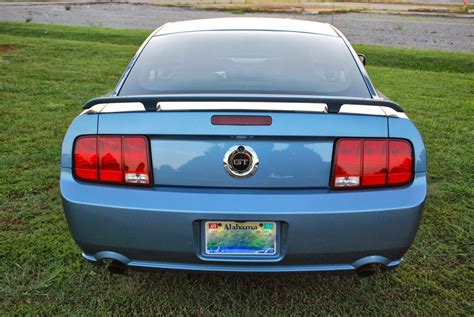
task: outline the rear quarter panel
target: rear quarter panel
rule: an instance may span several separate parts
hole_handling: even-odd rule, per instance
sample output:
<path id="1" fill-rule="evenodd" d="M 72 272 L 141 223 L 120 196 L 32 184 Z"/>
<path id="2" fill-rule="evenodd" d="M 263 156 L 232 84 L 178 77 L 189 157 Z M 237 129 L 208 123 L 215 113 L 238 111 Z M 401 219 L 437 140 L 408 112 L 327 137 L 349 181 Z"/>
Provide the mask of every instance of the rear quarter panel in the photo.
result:
<path id="1" fill-rule="evenodd" d="M 86 115 L 80 115 L 75 118 L 69 127 L 66 134 L 62 144 L 61 163 L 61 168 L 72 168 L 72 155 L 73 145 L 76 138 L 81 135 L 92 134 L 97 134 L 98 126 L 98 114 L 88 114 Z"/>
<path id="2" fill-rule="evenodd" d="M 389 138 L 396 138 L 407 139 L 412 143 L 414 150 L 415 165 L 414 168 L 415 173 L 423 172 L 427 172 L 427 167 L 426 149 L 421 136 L 419 132 L 412 121 L 405 119 L 392 118 L 388 118 L 388 122 Z"/>

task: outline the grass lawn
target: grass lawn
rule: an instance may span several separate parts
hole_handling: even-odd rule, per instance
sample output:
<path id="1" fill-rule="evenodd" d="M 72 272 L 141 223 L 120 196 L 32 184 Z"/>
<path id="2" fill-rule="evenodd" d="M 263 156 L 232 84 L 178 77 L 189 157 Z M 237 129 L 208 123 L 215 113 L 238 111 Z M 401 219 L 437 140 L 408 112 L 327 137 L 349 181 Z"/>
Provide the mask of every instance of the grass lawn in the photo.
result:
<path id="1" fill-rule="evenodd" d="M 0 23 L 0 315 L 10 314 L 40 313 L 48 315 L 65 314 L 188 314 L 197 315 L 220 314 L 233 315 L 274 314 L 435 315 L 472 314 L 474 293 L 473 271 L 474 139 L 474 54 L 465 54 L 363 46 L 355 46 L 358 51 L 366 54 L 371 76 L 377 87 L 404 107 L 423 135 L 427 148 L 429 163 L 429 196 L 419 233 L 402 266 L 395 271 L 363 279 L 350 275 L 339 276 L 314 274 L 270 275 L 237 275 L 164 272 L 150 273 L 132 273 L 126 276 L 112 276 L 103 268 L 95 268 L 83 260 L 69 233 L 62 209 L 58 184 L 60 146 L 68 125 L 79 112 L 83 103 L 92 97 L 102 95 L 113 88 L 129 60 L 149 32 L 39 25 L 22 23 Z"/>

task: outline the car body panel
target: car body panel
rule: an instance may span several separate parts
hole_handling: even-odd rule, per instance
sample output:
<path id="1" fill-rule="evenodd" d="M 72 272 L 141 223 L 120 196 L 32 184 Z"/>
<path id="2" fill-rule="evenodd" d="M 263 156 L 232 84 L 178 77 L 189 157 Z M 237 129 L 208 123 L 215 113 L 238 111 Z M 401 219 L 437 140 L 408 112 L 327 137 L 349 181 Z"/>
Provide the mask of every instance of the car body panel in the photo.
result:
<path id="1" fill-rule="evenodd" d="M 359 136 L 374 137 L 388 137 L 387 117 L 372 116 L 327 114 L 287 113 L 274 113 L 268 112 L 264 114 L 272 116 L 272 126 L 258 126 L 212 125 L 211 120 L 212 115 L 223 115 L 227 114 L 238 115 L 262 115 L 262 113 L 254 112 L 241 112 L 237 111 L 229 112 L 191 112 L 122 113 L 106 114 L 99 115 L 99 124 L 98 132 L 102 134 L 114 134 L 118 133 L 125 134 L 166 135 L 191 136 L 242 136 L 321 137 L 338 137 L 342 136 L 353 137 Z"/>
<path id="2" fill-rule="evenodd" d="M 240 139 L 228 138 L 181 139 L 157 137 L 151 139 L 152 157 L 154 168 L 155 185 L 176 186 L 228 187 L 241 188 L 279 188 L 304 187 L 315 188 L 328 186 L 330 174 L 333 143 L 333 139 L 317 139 L 305 140 L 278 138 Z M 225 154 L 231 147 L 238 145 L 244 145 L 251 148 L 257 153 L 260 162 L 258 170 L 253 176 L 241 179 L 229 176 L 223 167 L 223 158 Z"/>
<path id="3" fill-rule="evenodd" d="M 225 114 L 221 112 L 190 112 L 148 113 L 131 113 L 100 114 L 98 134 L 141 134 L 150 136 L 155 185 L 226 187 L 261 187 L 265 188 L 276 187 L 328 187 L 334 138 L 339 137 L 358 137 L 362 136 L 378 138 L 388 137 L 387 118 L 372 116 L 321 114 L 283 113 L 265 113 L 272 117 L 272 126 L 219 126 L 210 124 L 212 115 Z M 244 179 L 231 178 L 224 170 L 222 160 L 227 150 L 233 145 L 242 145 L 249 146 L 258 152 L 261 163 L 258 172 L 252 177 Z M 232 112 L 232 115 L 261 115 L 261 113 L 245 112 Z"/>

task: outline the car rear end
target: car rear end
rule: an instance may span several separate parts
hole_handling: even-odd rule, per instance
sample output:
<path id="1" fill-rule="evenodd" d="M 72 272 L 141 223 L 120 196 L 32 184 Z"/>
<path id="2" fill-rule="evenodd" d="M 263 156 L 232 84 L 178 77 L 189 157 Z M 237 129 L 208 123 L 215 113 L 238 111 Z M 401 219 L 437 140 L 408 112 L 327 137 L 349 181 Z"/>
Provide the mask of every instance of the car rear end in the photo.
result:
<path id="1" fill-rule="evenodd" d="M 176 94 L 172 90 L 146 96 L 120 95 L 91 101 L 71 125 L 64 139 L 61 162 L 61 191 L 67 220 L 74 239 L 87 260 L 98 263 L 110 258 L 124 267 L 239 272 L 275 272 L 361 270 L 373 264 L 396 267 L 413 241 L 419 224 L 426 195 L 426 161 L 424 144 L 416 128 L 397 105 L 389 101 L 362 97 L 256 93 L 216 92 Z M 214 76 L 229 79 L 237 64 L 250 79 L 249 70 L 262 63 L 262 57 L 233 56 L 229 68 L 227 59 Z M 178 80 L 181 68 L 177 67 L 172 75 L 168 70 L 146 71 L 146 81 L 154 81 L 157 75 L 164 81 Z M 240 164 L 247 164 L 251 160 L 252 172 L 239 174 Z M 249 156 L 231 156 L 239 153 L 249 152 Z M 327 83 L 326 89 L 335 89 L 333 83 Z M 136 74 L 138 83 L 144 72 Z M 245 230 L 253 231 L 251 239 Z"/>

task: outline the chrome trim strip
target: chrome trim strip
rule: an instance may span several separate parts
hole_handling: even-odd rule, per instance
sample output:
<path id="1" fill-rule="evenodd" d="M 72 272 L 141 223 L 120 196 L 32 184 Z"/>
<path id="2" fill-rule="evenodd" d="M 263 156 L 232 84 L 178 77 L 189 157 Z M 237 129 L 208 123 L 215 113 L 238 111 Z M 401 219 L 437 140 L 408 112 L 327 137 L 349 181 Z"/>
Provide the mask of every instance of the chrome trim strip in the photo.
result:
<path id="1" fill-rule="evenodd" d="M 323 103 L 298 103 L 276 102 L 181 102 L 157 102 L 157 111 L 200 111 L 204 110 L 219 111 L 226 111 L 230 110 L 237 111 L 276 111 L 299 112 L 307 112 L 328 113 L 327 105 Z"/>
<path id="2" fill-rule="evenodd" d="M 405 119 L 409 119 L 404 112 L 398 112 L 391 108 L 383 106 L 360 105 L 354 104 L 345 104 L 340 107 L 339 114 L 356 114 L 367 115 L 382 116 L 400 118 Z"/>

